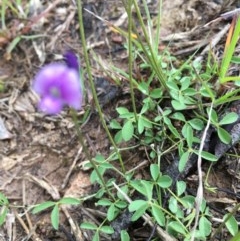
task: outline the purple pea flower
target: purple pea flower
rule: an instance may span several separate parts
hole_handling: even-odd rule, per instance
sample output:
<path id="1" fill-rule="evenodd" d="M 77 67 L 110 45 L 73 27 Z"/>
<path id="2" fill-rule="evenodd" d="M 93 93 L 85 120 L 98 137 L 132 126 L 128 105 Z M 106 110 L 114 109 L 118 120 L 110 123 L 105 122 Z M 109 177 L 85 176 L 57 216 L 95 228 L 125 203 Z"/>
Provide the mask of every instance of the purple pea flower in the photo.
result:
<path id="1" fill-rule="evenodd" d="M 62 63 L 52 63 L 47 65 L 40 70 L 36 76 L 33 83 L 33 90 L 40 95 L 39 109 L 43 112 L 50 114 L 58 114 L 62 109 L 66 105 L 67 105 L 77 110 L 81 109 L 82 101 L 82 91 L 80 83 L 79 66 L 77 58 L 75 54 L 69 51 L 65 55 L 65 60 L 66 64 Z"/>
<path id="2" fill-rule="evenodd" d="M 68 51 L 64 54 L 64 58 L 66 63 L 69 68 L 72 68 L 78 71 L 79 73 L 79 64 L 78 59 L 76 55 L 70 51 Z"/>

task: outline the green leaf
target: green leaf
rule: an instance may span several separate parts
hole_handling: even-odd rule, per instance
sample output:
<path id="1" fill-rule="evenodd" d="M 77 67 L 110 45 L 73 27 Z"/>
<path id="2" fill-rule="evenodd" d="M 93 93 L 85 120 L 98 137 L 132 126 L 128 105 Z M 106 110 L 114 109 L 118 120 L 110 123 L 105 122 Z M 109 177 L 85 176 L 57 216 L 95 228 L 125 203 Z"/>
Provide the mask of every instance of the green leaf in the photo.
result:
<path id="1" fill-rule="evenodd" d="M 109 169 L 113 168 L 113 165 L 109 163 L 105 162 L 106 163 L 101 163 L 101 167 L 105 169 Z"/>
<path id="2" fill-rule="evenodd" d="M 95 198 L 98 199 L 102 198 L 103 196 L 104 194 L 105 196 L 105 191 L 106 193 L 105 189 L 101 188 L 102 189 L 99 189 L 95 195 Z"/>
<path id="3" fill-rule="evenodd" d="M 123 193 L 127 194 L 128 192 L 128 186 L 126 185 L 124 186 L 123 186 L 120 188 Z M 118 198 L 123 200 L 124 199 L 125 201 L 124 195 L 120 192 L 118 190 L 117 194 Z"/>
<path id="4" fill-rule="evenodd" d="M 156 88 L 152 90 L 150 94 L 150 98 L 151 97 L 154 99 L 160 99 L 162 97 L 163 93 L 161 88 Z"/>
<path id="5" fill-rule="evenodd" d="M 109 206 L 113 203 L 109 200 L 107 199 L 102 199 L 98 201 L 97 204 L 97 205 L 104 206 Z"/>
<path id="6" fill-rule="evenodd" d="M 107 215 L 108 221 L 113 221 L 115 218 L 118 212 L 118 210 L 115 206 L 114 204 L 111 204 L 109 208 L 108 207 Z"/>
<path id="7" fill-rule="evenodd" d="M 196 103 L 193 101 L 195 100 L 190 97 L 184 96 L 182 94 L 178 96 L 180 97 L 177 99 L 180 103 L 183 103 L 189 105 Z"/>
<path id="8" fill-rule="evenodd" d="M 114 137 L 114 141 L 118 144 L 122 142 L 123 138 L 122 137 L 122 130 L 121 130 L 117 132 Z"/>
<path id="9" fill-rule="evenodd" d="M 9 203 L 8 199 L 6 197 L 3 193 L 0 192 L 0 206 L 3 205 L 8 205 Z"/>
<path id="10" fill-rule="evenodd" d="M 230 112 L 232 113 L 229 113 L 222 118 L 222 119 L 219 123 L 219 125 L 224 125 L 231 124 L 237 121 L 238 117 L 238 114 L 234 112 Z"/>
<path id="11" fill-rule="evenodd" d="M 218 158 L 214 155 L 208 152 L 204 151 L 202 151 L 201 154 L 202 158 L 206 159 L 206 160 L 214 162 L 218 160 Z M 194 151 L 194 152 L 197 156 L 199 153 L 199 151 Z"/>
<path id="12" fill-rule="evenodd" d="M 160 173 L 159 166 L 156 164 L 151 164 L 150 167 L 150 172 L 152 177 L 154 181 L 156 181 L 160 175 Z"/>
<path id="13" fill-rule="evenodd" d="M 192 146 L 193 140 L 193 130 L 191 126 L 189 125 L 187 125 L 186 128 L 186 140 L 189 148 L 193 147 Z"/>
<path id="14" fill-rule="evenodd" d="M 3 225 L 4 221 L 5 222 L 7 214 L 8 214 L 9 210 L 8 208 L 9 202 L 5 195 L 4 194 L 0 192 L 0 226 Z"/>
<path id="15" fill-rule="evenodd" d="M 211 223 L 206 217 L 202 216 L 199 221 L 199 230 L 201 234 L 205 237 L 209 236 L 211 233 L 211 229 L 212 227 Z"/>
<path id="16" fill-rule="evenodd" d="M 57 203 L 50 201 L 48 201 L 37 205 L 32 211 L 33 215 L 34 214 L 38 213 L 46 209 L 55 205 Z"/>
<path id="17" fill-rule="evenodd" d="M 122 230 L 121 231 L 121 241 L 130 241 L 130 237 L 128 233 L 126 232 L 128 231 Z"/>
<path id="18" fill-rule="evenodd" d="M 186 189 L 186 183 L 183 181 L 177 181 L 176 185 L 177 189 L 177 196 L 181 196 L 185 191 Z"/>
<path id="19" fill-rule="evenodd" d="M 115 206 L 121 209 L 126 208 L 128 205 L 126 201 L 118 200 L 115 204 Z"/>
<path id="20" fill-rule="evenodd" d="M 139 115 L 138 122 L 138 133 L 141 134 L 143 133 L 144 129 L 145 125 L 144 127 L 144 119 L 140 116 Z"/>
<path id="21" fill-rule="evenodd" d="M 165 109 L 162 114 L 162 115 L 166 117 L 167 116 L 172 113 L 172 110 L 170 109 Z"/>
<path id="22" fill-rule="evenodd" d="M 211 114 L 210 118 L 212 122 L 216 124 L 217 122 L 218 124 L 218 116 L 215 110 L 213 108 Z M 207 108 L 207 112 L 209 116 L 210 113 L 210 108 Z"/>
<path id="23" fill-rule="evenodd" d="M 127 121 L 124 125 L 122 129 L 122 136 L 125 141 L 128 141 L 133 137 L 134 129 L 132 122 L 133 121 Z"/>
<path id="24" fill-rule="evenodd" d="M 96 232 L 93 237 L 92 241 L 100 241 L 99 232 Z"/>
<path id="25" fill-rule="evenodd" d="M 187 233 L 184 226 L 180 223 L 176 221 L 173 221 L 168 224 L 168 229 L 171 229 L 178 233 L 185 235 L 187 234 Z"/>
<path id="26" fill-rule="evenodd" d="M 240 57 L 236 56 L 232 56 L 231 61 L 231 63 L 240 64 Z"/>
<path id="27" fill-rule="evenodd" d="M 147 205 L 148 207 L 148 202 L 144 200 L 136 200 L 132 201 L 129 205 L 129 207 L 128 207 L 130 212 L 133 212 L 139 209 L 141 209 L 141 208 L 146 206 Z"/>
<path id="28" fill-rule="evenodd" d="M 152 205 L 152 213 L 155 219 L 159 225 L 163 227 L 164 225 L 165 227 L 165 217 L 162 211 L 159 206 L 155 205 Z"/>
<path id="29" fill-rule="evenodd" d="M 96 182 L 102 185 L 102 181 L 99 177 L 96 171 L 94 169 L 90 175 L 90 179 L 91 183 L 95 183 Z M 107 169 L 100 167 L 102 166 L 98 166 L 98 171 L 102 176 L 106 170 Z"/>
<path id="30" fill-rule="evenodd" d="M 148 111 L 150 107 L 151 103 L 150 104 L 151 100 L 152 99 L 147 98 L 143 100 L 144 104 L 142 106 L 141 110 L 139 114 L 141 115 Z"/>
<path id="31" fill-rule="evenodd" d="M 200 210 L 203 214 L 207 206 L 205 205 L 207 205 L 206 200 L 203 199 L 200 207 Z"/>
<path id="32" fill-rule="evenodd" d="M 203 86 L 200 88 L 200 92 L 201 96 L 209 98 L 211 98 L 214 94 L 209 92 L 210 89 L 209 88 L 205 88 L 205 86 Z"/>
<path id="33" fill-rule="evenodd" d="M 239 241 L 240 239 L 240 232 L 239 232 L 229 241 Z"/>
<path id="34" fill-rule="evenodd" d="M 170 90 L 179 91 L 179 88 L 176 84 L 176 83 L 172 81 L 169 81 L 166 83 Z"/>
<path id="35" fill-rule="evenodd" d="M 144 188 L 145 190 L 145 194 L 149 201 L 150 200 L 152 199 L 153 187 L 153 183 L 149 181 L 143 180 L 140 181 L 140 182 Z"/>
<path id="36" fill-rule="evenodd" d="M 58 230 L 59 224 L 59 209 L 58 205 L 55 205 L 51 213 L 51 222 L 54 229 Z"/>
<path id="37" fill-rule="evenodd" d="M 184 219 L 185 223 L 186 222 L 185 226 L 187 227 L 192 224 L 194 219 L 195 219 L 196 212 L 192 211 L 194 212 L 190 212 L 187 216 L 185 214 Z"/>
<path id="38" fill-rule="evenodd" d="M 177 212 L 175 214 L 176 218 L 181 219 L 183 219 L 185 216 L 184 210 L 180 207 L 178 207 Z"/>
<path id="39" fill-rule="evenodd" d="M 184 152 L 181 156 L 180 160 L 179 161 L 179 167 L 178 165 L 179 172 L 182 172 L 184 169 L 189 158 L 189 154 L 191 153 L 188 152 Z"/>
<path id="40" fill-rule="evenodd" d="M 227 220 L 225 224 L 228 230 L 231 234 L 233 236 L 237 234 L 239 230 L 238 229 L 238 224 L 234 216 L 230 215 L 232 216 Z M 226 218 L 231 214 L 227 214 L 224 216 L 224 220 L 226 220 Z"/>
<path id="41" fill-rule="evenodd" d="M 8 42 L 7 53 L 10 54 L 18 44 L 22 38 L 22 36 L 19 36 L 15 37 L 9 44 Z"/>
<path id="42" fill-rule="evenodd" d="M 97 230 L 98 228 L 95 224 L 87 222 L 82 223 L 80 226 L 82 229 L 94 230 Z"/>
<path id="43" fill-rule="evenodd" d="M 96 162 L 100 163 L 104 163 L 105 161 L 105 157 L 102 155 L 101 154 L 97 154 L 94 159 L 95 159 Z"/>
<path id="44" fill-rule="evenodd" d="M 146 82 L 142 82 L 138 85 L 138 89 L 145 95 L 148 95 L 149 91 L 149 87 L 147 83 Z"/>
<path id="45" fill-rule="evenodd" d="M 144 204 L 137 209 L 133 215 L 131 219 L 132 221 L 136 221 L 137 220 L 144 214 L 148 207 L 148 203 L 146 201 L 145 204 Z"/>
<path id="46" fill-rule="evenodd" d="M 102 226 L 100 229 L 101 232 L 108 234 L 113 234 L 114 233 L 114 229 L 112 227 L 108 226 Z"/>
<path id="47" fill-rule="evenodd" d="M 172 114 L 171 117 L 171 118 L 176 119 L 176 120 L 185 122 L 186 120 L 184 115 L 180 112 L 176 112 Z"/>
<path id="48" fill-rule="evenodd" d="M 164 123 L 166 124 L 173 135 L 178 138 L 182 138 L 181 137 L 177 130 L 172 124 L 171 120 L 167 117 L 164 117 Z"/>
<path id="49" fill-rule="evenodd" d="M 110 123 L 110 127 L 113 129 L 121 129 L 122 128 L 120 124 L 114 119 L 114 121 L 113 119 Z"/>
<path id="50" fill-rule="evenodd" d="M 2 208 L 0 208 L 0 226 L 2 226 L 6 219 L 7 214 L 9 210 L 7 207 L 8 206 L 2 206 Z"/>
<path id="51" fill-rule="evenodd" d="M 120 115 L 128 114 L 129 112 L 129 110 L 127 108 L 123 107 L 120 107 L 116 108 L 116 110 L 119 114 Z"/>
<path id="52" fill-rule="evenodd" d="M 141 180 L 133 180 L 135 181 L 131 181 L 130 183 L 133 188 L 145 196 L 146 196 L 145 190 L 146 192 L 145 187 L 143 187 L 140 181 Z"/>
<path id="53" fill-rule="evenodd" d="M 193 119 L 188 122 L 192 127 L 193 128 L 196 130 L 202 130 L 204 126 L 203 121 L 197 118 L 195 118 Z"/>
<path id="54" fill-rule="evenodd" d="M 172 100 L 171 103 L 174 109 L 177 110 L 182 110 L 186 109 L 186 105 L 182 102 L 180 102 L 176 100 Z"/>
<path id="55" fill-rule="evenodd" d="M 217 130 L 218 136 L 223 143 L 228 144 L 231 142 L 231 137 L 229 133 L 224 129 L 220 127 L 219 126 Z"/>
<path id="56" fill-rule="evenodd" d="M 165 188 L 166 188 L 170 187 L 172 183 L 172 179 L 167 175 L 165 175 L 161 176 L 158 180 L 158 182 L 157 182 L 160 187 Z"/>
<path id="57" fill-rule="evenodd" d="M 153 125 L 152 124 L 150 120 L 149 120 L 144 116 L 142 116 L 142 120 L 144 127 L 148 128 L 152 128 Z"/>
<path id="58" fill-rule="evenodd" d="M 65 197 L 61 199 L 57 202 L 60 204 L 66 204 L 77 205 L 81 203 L 79 199 L 70 197 Z"/>
<path id="59" fill-rule="evenodd" d="M 170 90 L 169 94 L 170 94 L 171 99 L 179 100 L 179 91 Z"/>
<path id="60" fill-rule="evenodd" d="M 198 93 L 197 92 L 194 88 L 189 88 L 185 90 L 184 89 L 183 94 L 185 96 L 194 96 Z"/>
<path id="61" fill-rule="evenodd" d="M 195 203 L 195 197 L 191 196 L 192 195 L 188 195 L 186 196 L 185 196 L 181 198 L 181 202 L 183 203 L 184 207 L 190 209 L 188 208 L 193 208 Z"/>
<path id="62" fill-rule="evenodd" d="M 171 212 L 175 214 L 175 212 L 176 214 L 178 210 L 178 206 L 176 198 L 175 199 L 172 195 L 172 197 L 170 197 L 169 204 L 169 208 Z"/>
<path id="63" fill-rule="evenodd" d="M 143 180 L 138 180 L 134 181 L 130 181 L 132 182 L 130 183 L 133 188 L 142 194 L 150 200 L 152 197 L 152 195 L 153 183 L 149 181 Z"/>
<path id="64" fill-rule="evenodd" d="M 181 83 L 181 91 L 183 91 L 187 89 L 189 87 L 190 83 L 190 77 L 188 76 L 183 77 L 180 81 Z"/>

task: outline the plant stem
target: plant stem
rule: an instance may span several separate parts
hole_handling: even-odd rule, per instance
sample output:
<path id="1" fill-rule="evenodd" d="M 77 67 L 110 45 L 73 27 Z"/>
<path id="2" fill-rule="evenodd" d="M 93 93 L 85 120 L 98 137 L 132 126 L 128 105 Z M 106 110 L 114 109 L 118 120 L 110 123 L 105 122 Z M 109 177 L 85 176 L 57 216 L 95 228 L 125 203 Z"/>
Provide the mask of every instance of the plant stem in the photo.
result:
<path id="1" fill-rule="evenodd" d="M 98 177 L 101 181 L 101 183 L 106 191 L 110 197 L 114 200 L 114 198 L 112 194 L 110 192 L 104 180 L 102 175 L 101 175 L 95 162 L 91 156 L 86 145 L 85 146 L 84 139 L 82 133 L 80 129 L 80 126 L 78 122 L 76 111 L 73 109 L 71 109 L 71 112 L 72 118 L 74 122 L 76 129 L 78 137 L 78 139 L 80 143 L 87 158 L 93 167 L 96 172 L 96 173 Z"/>
<path id="2" fill-rule="evenodd" d="M 154 48 L 151 44 L 149 39 L 150 39 L 147 33 L 145 25 L 142 18 L 138 4 L 136 0 L 133 0 L 137 16 L 140 22 L 141 28 L 142 29 L 145 40 L 147 43 L 147 47 L 149 48 L 149 52 L 147 51 L 145 46 L 144 45 L 142 40 L 139 39 L 141 39 L 140 36 L 136 30 L 136 32 L 139 41 L 145 54 L 148 59 L 149 63 L 151 63 L 152 66 L 158 77 L 161 84 L 164 89 L 168 91 L 168 88 L 166 84 L 166 78 L 162 70 L 160 65 L 159 65 L 157 60 L 156 53 L 153 51 L 156 50 L 152 48 Z"/>
<path id="3" fill-rule="evenodd" d="M 137 118 L 136 106 L 135 101 L 135 97 L 133 87 L 133 83 L 132 78 L 133 80 L 132 71 L 132 50 L 132 13 L 131 9 L 132 5 L 132 0 L 128 0 L 127 12 L 128 14 L 128 45 L 129 57 L 128 55 L 129 76 L 130 90 L 131 98 L 133 109 L 135 120 L 137 124 L 138 119 Z"/>
<path id="4" fill-rule="evenodd" d="M 1 18 L 2 30 L 6 30 L 5 18 L 6 8 L 6 1 L 4 0 L 2 1 L 1 12 Z"/>
<path id="5" fill-rule="evenodd" d="M 98 99 L 93 79 L 91 72 L 91 70 L 89 58 L 88 56 L 86 43 L 84 29 L 83 23 L 82 4 L 82 0 L 79 0 L 77 1 L 78 5 L 78 12 L 80 29 L 80 33 L 82 44 L 84 56 L 84 58 L 86 65 L 87 72 L 90 84 L 91 89 L 96 107 L 100 118 L 100 120 L 107 134 L 110 141 L 114 148 L 114 149 L 118 156 L 121 166 L 123 172 L 125 173 L 125 168 L 123 163 L 122 158 L 119 152 L 118 148 L 115 143 L 109 131 L 104 118 L 103 115 Z"/>

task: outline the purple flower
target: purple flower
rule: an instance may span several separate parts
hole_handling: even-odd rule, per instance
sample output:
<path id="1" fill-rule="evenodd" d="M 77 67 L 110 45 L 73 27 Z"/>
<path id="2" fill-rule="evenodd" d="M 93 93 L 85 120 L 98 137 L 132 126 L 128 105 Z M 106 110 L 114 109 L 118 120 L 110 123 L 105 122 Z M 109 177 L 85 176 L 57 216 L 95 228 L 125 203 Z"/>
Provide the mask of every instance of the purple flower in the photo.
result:
<path id="1" fill-rule="evenodd" d="M 41 97 L 39 105 L 39 109 L 44 112 L 48 114 L 58 114 L 62 109 L 66 105 L 67 105 L 77 110 L 81 109 L 82 101 L 82 91 L 80 83 L 80 78 L 78 68 L 79 68 L 77 58 L 73 53 L 69 52 L 70 54 L 66 59 L 67 65 L 63 63 L 52 63 L 47 65 L 40 70 L 36 76 L 33 84 L 33 88 Z"/>

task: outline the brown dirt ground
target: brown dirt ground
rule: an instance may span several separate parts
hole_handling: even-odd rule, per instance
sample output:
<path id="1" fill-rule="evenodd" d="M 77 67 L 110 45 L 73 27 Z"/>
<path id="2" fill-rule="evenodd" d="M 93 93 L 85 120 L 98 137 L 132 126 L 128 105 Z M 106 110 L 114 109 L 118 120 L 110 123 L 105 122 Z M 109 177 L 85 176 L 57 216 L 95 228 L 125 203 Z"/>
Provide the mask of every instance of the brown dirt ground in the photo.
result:
<path id="1" fill-rule="evenodd" d="M 76 197 L 91 194 L 92 190 L 89 179 L 89 172 L 82 169 L 81 164 L 86 158 L 77 139 L 76 132 L 68 110 L 64 110 L 59 116 L 45 116 L 36 110 L 37 97 L 30 88 L 33 77 L 41 66 L 51 61 L 60 59 L 65 50 L 70 48 L 74 50 L 82 57 L 81 41 L 79 39 L 79 28 L 77 20 L 77 9 L 72 0 L 64 1 L 39 1 L 42 4 L 35 4 L 30 13 L 27 21 L 14 17 L 8 10 L 6 16 L 7 30 L 4 36 L 0 36 L 0 80 L 5 89 L 0 94 L 0 117 L 3 122 L 0 126 L 0 189 L 8 198 L 12 206 L 5 225 L 0 230 L 0 240 L 74 240 L 69 237 L 70 229 L 77 229 L 78 225 L 85 217 L 85 207 L 64 209 L 60 218 L 61 228 L 58 232 L 53 230 L 49 220 L 50 212 L 34 215 L 27 211 L 29 206 L 48 200 L 57 200 L 61 197 L 66 196 Z M 223 1 L 185 0 L 168 1 L 163 1 L 162 41 L 160 48 L 164 48 L 171 39 L 170 49 L 172 53 L 180 56 L 191 54 L 199 46 L 205 47 L 208 41 L 218 34 L 227 22 L 220 21 L 204 29 L 200 27 L 219 16 L 219 14 L 228 10 L 234 9 L 236 1 L 227 1 L 223 4 L 218 3 Z M 105 66 L 113 63 L 122 68 L 126 68 L 127 55 L 123 48 L 124 38 L 111 30 L 104 23 L 85 12 L 84 17 L 85 30 L 89 47 L 96 52 Z M 95 114 L 83 127 L 83 131 L 86 135 L 86 142 L 92 154 L 101 153 L 108 156 L 110 144 Z M 99 16 L 116 24 L 125 11 L 119 1 L 90 1 L 85 2 L 85 7 Z M 223 167 L 220 171 L 216 169 L 210 178 L 210 184 L 214 186 L 218 185 L 232 190 L 233 180 L 229 173 L 223 173 Z M 21 33 L 28 35 L 40 34 L 44 36 L 30 40 L 22 39 L 12 52 L 8 53 L 9 43 Z M 121 101 L 117 99 L 113 103 L 106 105 L 104 109 L 108 118 L 115 116 L 114 108 Z M 126 153 L 130 169 L 141 161 L 141 157 Z M 230 203 L 236 200 L 223 194 L 218 194 L 213 201 Z M 93 58 L 91 59 L 93 70 L 95 76 L 103 76 L 103 71 Z M 91 240 L 88 235 L 79 230 L 75 230 L 75 240 Z M 157 1 L 151 0 L 149 4 L 151 14 L 155 15 Z M 91 94 L 87 94 L 86 106 L 92 103 Z M 119 26 L 126 29 L 126 19 Z M 80 118 L 84 115 L 84 110 L 78 113 Z M 223 43 L 225 38 L 221 37 L 219 45 Z M 74 163 L 72 171 L 68 173 L 73 162 Z M 66 219 L 66 215 L 70 215 L 71 219 Z M 209 34 L 206 42 L 205 33 Z M 224 178 L 228 174 L 228 179 Z"/>

